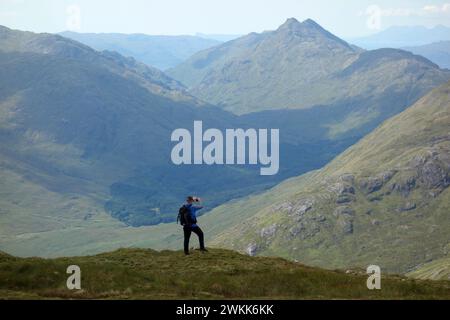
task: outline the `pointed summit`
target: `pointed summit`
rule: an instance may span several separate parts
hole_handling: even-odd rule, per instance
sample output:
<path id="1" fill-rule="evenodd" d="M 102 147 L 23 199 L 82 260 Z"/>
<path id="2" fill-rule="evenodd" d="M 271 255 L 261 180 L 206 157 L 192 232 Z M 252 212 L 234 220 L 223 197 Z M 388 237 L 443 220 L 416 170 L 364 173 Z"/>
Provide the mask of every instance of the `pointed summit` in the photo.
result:
<path id="1" fill-rule="evenodd" d="M 292 17 L 293 18 L 289 18 L 277 29 L 280 30 L 286 29 L 290 30 L 298 28 L 301 26 L 301 23 L 296 19 Z"/>
<path id="2" fill-rule="evenodd" d="M 312 28 L 320 30 L 324 30 L 318 23 L 311 19 L 307 19 L 300 24 L 305 27 Z"/>
<path id="3" fill-rule="evenodd" d="M 289 18 L 276 30 L 283 32 L 291 32 L 303 34 L 323 34 L 328 36 L 329 31 L 327 31 L 312 19 L 307 19 L 301 22 L 294 18 Z"/>

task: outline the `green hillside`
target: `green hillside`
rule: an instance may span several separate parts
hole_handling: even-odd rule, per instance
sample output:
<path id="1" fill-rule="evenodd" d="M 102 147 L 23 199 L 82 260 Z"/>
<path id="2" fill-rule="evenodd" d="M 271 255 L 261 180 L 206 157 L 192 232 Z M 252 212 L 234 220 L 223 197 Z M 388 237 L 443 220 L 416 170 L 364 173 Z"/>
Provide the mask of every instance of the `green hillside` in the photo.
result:
<path id="1" fill-rule="evenodd" d="M 382 276 L 382 290 L 368 290 L 366 286 L 367 275 L 361 271 L 344 272 L 323 270 L 306 266 L 278 258 L 265 258 L 251 257 L 230 251 L 214 249 L 204 255 L 198 251 L 187 257 L 180 251 L 157 251 L 140 249 L 122 249 L 114 252 L 85 257 L 63 258 L 48 260 L 37 258 L 21 259 L 0 253 L 0 299 L 54 299 L 63 298 L 88 299 L 264 299 L 450 299 L 450 282 L 414 280 L 392 276 Z M 68 266 L 75 264 L 81 268 L 81 290 L 68 290 L 66 286 L 67 275 L 66 270 Z"/>
<path id="2" fill-rule="evenodd" d="M 450 280 L 450 258 L 443 258 L 425 264 L 412 271 L 407 274 L 408 277 L 419 279 L 440 280 Z"/>
<path id="3" fill-rule="evenodd" d="M 207 230 L 226 213 L 228 218 L 227 227 L 215 237 L 213 244 L 257 255 L 275 255 L 301 261 L 306 264 L 332 268 L 342 268 L 372 264 L 380 265 L 383 270 L 394 272 L 407 272 L 428 261 L 445 257 L 450 249 L 450 144 L 450 82 L 419 100 L 415 105 L 384 123 L 373 132 L 351 147 L 322 169 L 287 181 L 269 191 L 242 201 L 220 207 L 205 218 Z"/>

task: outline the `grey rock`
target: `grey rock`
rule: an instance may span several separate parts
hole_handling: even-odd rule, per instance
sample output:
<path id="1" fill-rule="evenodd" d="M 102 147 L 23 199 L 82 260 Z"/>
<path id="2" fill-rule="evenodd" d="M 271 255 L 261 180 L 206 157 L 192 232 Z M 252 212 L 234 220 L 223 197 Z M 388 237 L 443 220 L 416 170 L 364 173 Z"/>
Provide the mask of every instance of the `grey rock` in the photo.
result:
<path id="1" fill-rule="evenodd" d="M 312 219 L 318 222 L 322 222 L 326 221 L 326 217 L 323 215 L 319 214 L 319 215 L 314 216 Z"/>
<path id="2" fill-rule="evenodd" d="M 353 186 L 347 183 L 339 182 L 329 186 L 328 189 L 337 194 L 338 196 L 348 194 L 354 194 L 355 192 L 355 190 Z"/>
<path id="3" fill-rule="evenodd" d="M 366 193 L 371 193 L 380 190 L 383 186 L 386 183 L 394 176 L 397 171 L 391 170 L 389 171 L 381 172 L 381 173 L 374 177 L 369 177 L 360 179 L 360 183 L 359 184 L 362 189 L 366 191 Z"/>
<path id="4" fill-rule="evenodd" d="M 348 183 L 352 185 L 354 182 L 355 178 L 353 174 L 344 174 L 340 176 L 339 179 L 344 182 Z"/>
<path id="5" fill-rule="evenodd" d="M 272 225 L 261 229 L 260 236 L 263 238 L 267 238 L 272 237 L 275 233 L 277 229 L 277 224 L 274 224 Z"/>
<path id="6" fill-rule="evenodd" d="M 274 207 L 273 207 L 272 211 L 281 211 L 285 212 L 289 215 L 295 215 L 300 216 L 304 215 L 307 211 L 311 210 L 314 204 L 314 199 L 307 198 L 303 198 L 295 202 L 290 201 L 284 202 Z"/>
<path id="7" fill-rule="evenodd" d="M 371 193 L 376 191 L 380 189 L 383 185 L 383 181 L 377 178 L 371 177 L 369 178 L 363 179 L 360 184 L 360 187 L 365 190 L 366 190 L 367 193 Z"/>
<path id="8" fill-rule="evenodd" d="M 353 219 L 347 216 L 342 216 L 338 218 L 337 222 L 337 226 L 341 233 L 346 234 L 346 235 L 349 234 L 353 233 Z"/>
<path id="9" fill-rule="evenodd" d="M 335 217 L 339 217 L 345 215 L 350 216 L 354 216 L 355 212 L 352 208 L 345 206 L 339 206 L 334 210 L 333 214 Z"/>
<path id="10" fill-rule="evenodd" d="M 392 183 L 389 188 L 391 191 L 395 191 L 400 193 L 405 196 L 407 196 L 411 190 L 412 191 L 416 186 L 416 177 L 414 176 L 410 176 L 402 180 Z"/>
<path id="11" fill-rule="evenodd" d="M 303 229 L 304 229 L 302 225 L 298 226 L 295 226 L 290 229 L 289 232 L 292 237 L 295 237 L 299 235 Z"/>
<path id="12" fill-rule="evenodd" d="M 248 255 L 253 256 L 256 254 L 258 248 L 256 244 L 254 243 L 252 243 L 247 246 L 246 251 Z"/>
<path id="13" fill-rule="evenodd" d="M 450 184 L 450 177 L 448 172 L 440 162 L 432 158 L 432 159 L 428 160 L 419 171 L 420 178 L 422 182 L 429 188 L 443 189 L 448 187 Z"/>
<path id="14" fill-rule="evenodd" d="M 375 202 L 380 201 L 384 198 L 380 195 L 374 195 L 376 196 L 368 197 L 368 200 L 371 202 Z"/>
<path id="15" fill-rule="evenodd" d="M 398 209 L 401 211 L 408 211 L 412 210 L 416 208 L 416 204 L 412 202 L 407 202 L 405 205 Z"/>
<path id="16" fill-rule="evenodd" d="M 353 201 L 354 200 L 353 197 L 352 197 L 348 195 L 341 195 L 336 199 L 336 203 L 339 204 L 348 203 Z"/>
<path id="17" fill-rule="evenodd" d="M 303 215 L 308 211 L 312 209 L 314 202 L 314 200 L 307 198 L 306 199 L 302 199 L 297 202 L 294 206 L 293 211 L 292 209 L 292 214 L 299 215 Z"/>

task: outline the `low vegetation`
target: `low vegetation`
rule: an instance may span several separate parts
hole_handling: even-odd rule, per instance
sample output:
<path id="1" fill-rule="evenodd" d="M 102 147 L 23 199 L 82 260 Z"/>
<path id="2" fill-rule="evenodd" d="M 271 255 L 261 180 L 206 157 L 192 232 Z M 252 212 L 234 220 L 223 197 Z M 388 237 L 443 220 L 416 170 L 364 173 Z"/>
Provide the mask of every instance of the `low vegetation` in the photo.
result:
<path id="1" fill-rule="evenodd" d="M 366 286 L 367 275 L 361 271 L 332 271 L 309 267 L 279 258 L 259 257 L 252 257 L 227 250 L 213 249 L 206 253 L 195 251 L 189 256 L 185 256 L 181 251 L 157 251 L 141 249 L 121 249 L 116 251 L 93 256 L 51 259 L 31 258 L 18 258 L 0 253 L 0 298 L 9 299 L 209 299 L 250 299 L 254 298 L 275 299 L 450 299 L 450 282 L 446 281 L 413 280 L 396 276 L 382 277 L 381 290 L 368 290 Z M 74 264 L 81 268 L 81 290 L 68 290 L 66 286 L 67 277 L 66 268 Z"/>

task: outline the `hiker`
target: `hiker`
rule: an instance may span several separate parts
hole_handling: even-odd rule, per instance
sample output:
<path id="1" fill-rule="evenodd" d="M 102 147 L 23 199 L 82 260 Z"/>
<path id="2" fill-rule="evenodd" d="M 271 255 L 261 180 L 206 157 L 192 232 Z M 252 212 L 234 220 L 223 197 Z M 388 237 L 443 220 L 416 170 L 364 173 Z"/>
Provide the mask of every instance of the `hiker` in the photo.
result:
<path id="1" fill-rule="evenodd" d="M 204 245 L 204 235 L 201 229 L 197 224 L 196 211 L 197 211 L 203 208 L 203 206 L 194 206 L 193 204 L 194 202 L 198 203 L 201 200 L 197 197 L 189 196 L 186 199 L 186 203 L 180 208 L 178 218 L 180 222 L 183 226 L 184 236 L 184 251 L 186 255 L 189 255 L 189 241 L 192 231 L 198 236 L 200 245 L 200 250 L 205 253 L 207 250 Z"/>

